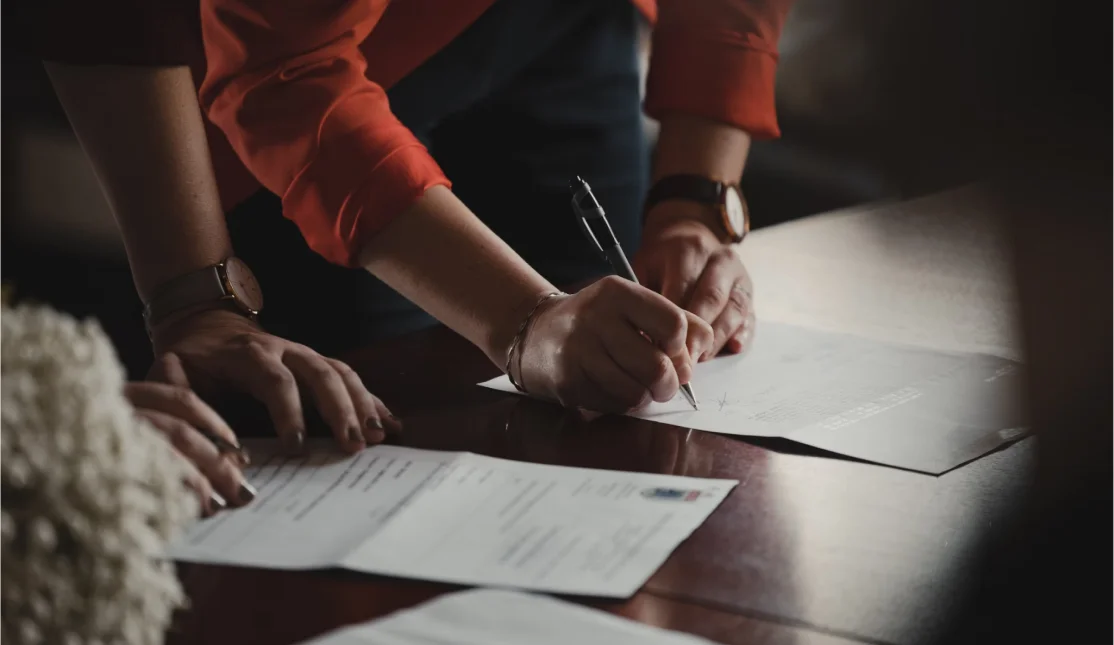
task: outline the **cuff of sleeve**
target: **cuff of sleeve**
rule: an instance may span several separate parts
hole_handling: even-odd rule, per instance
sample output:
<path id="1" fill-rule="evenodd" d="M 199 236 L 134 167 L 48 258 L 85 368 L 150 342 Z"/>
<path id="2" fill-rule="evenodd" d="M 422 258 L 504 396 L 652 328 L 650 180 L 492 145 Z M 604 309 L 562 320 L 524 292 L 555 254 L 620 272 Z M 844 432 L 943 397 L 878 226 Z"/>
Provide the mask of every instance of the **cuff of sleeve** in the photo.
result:
<path id="1" fill-rule="evenodd" d="M 670 112 L 702 117 L 734 125 L 746 131 L 753 139 L 768 139 L 780 136 L 777 120 L 774 94 L 777 54 L 761 48 L 734 34 L 726 34 L 709 42 L 707 35 L 682 32 L 666 32 L 655 36 L 647 84 L 646 113 L 657 119 Z"/>
<path id="2" fill-rule="evenodd" d="M 422 144 L 416 142 L 397 148 L 381 158 L 362 178 L 355 176 L 360 168 L 368 168 L 368 155 L 352 155 L 366 150 L 337 149 L 330 155 L 321 155 L 294 180 L 283 199 L 284 213 L 297 224 L 309 247 L 332 263 L 349 267 L 358 267 L 361 247 L 434 185 L 452 185 Z M 353 133 L 342 147 L 359 146 L 359 136 Z M 341 163 L 328 163 L 332 159 Z"/>

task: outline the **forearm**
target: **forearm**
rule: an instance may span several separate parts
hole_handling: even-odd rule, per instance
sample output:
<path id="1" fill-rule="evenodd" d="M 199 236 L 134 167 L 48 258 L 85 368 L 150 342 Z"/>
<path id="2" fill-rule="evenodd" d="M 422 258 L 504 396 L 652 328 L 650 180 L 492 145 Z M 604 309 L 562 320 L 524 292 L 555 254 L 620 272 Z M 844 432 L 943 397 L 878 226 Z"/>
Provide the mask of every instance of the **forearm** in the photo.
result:
<path id="1" fill-rule="evenodd" d="M 751 138 L 745 131 L 734 126 L 698 117 L 673 114 L 663 117 L 653 165 L 653 181 L 673 174 L 692 174 L 727 182 L 737 182 L 741 177 L 750 147 Z M 654 227 L 678 217 L 701 220 L 713 228 L 718 226 L 714 212 L 698 204 L 673 200 L 647 212 L 646 226 Z"/>
<path id="2" fill-rule="evenodd" d="M 432 187 L 405 213 L 395 219 L 366 245 L 361 254 L 361 263 L 372 273 L 445 324 L 481 348 L 501 368 L 518 325 L 542 295 L 556 288 L 535 271 L 513 250 L 481 222 L 446 187 Z"/>
<path id="3" fill-rule="evenodd" d="M 678 114 L 671 114 L 663 117 L 655 154 L 653 169 L 653 180 L 673 174 L 696 174 L 728 182 L 737 182 L 741 177 L 750 147 L 751 138 L 745 131 L 737 127 L 703 118 Z"/>
<path id="4" fill-rule="evenodd" d="M 66 66 L 47 62 L 46 67 L 73 128 L 92 163 L 122 233 L 139 296 L 147 301 L 158 286 L 170 279 L 220 261 L 233 253 L 219 198 L 192 78 L 187 67 Z"/>

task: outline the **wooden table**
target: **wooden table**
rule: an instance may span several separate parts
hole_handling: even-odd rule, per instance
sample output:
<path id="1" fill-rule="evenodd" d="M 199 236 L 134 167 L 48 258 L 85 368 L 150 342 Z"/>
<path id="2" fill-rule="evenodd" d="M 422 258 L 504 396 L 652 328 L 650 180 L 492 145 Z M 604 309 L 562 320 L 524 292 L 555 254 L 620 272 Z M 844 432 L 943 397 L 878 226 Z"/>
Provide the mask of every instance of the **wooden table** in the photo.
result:
<path id="1" fill-rule="evenodd" d="M 590 422 L 555 406 L 480 389 L 473 384 L 498 374 L 480 352 L 442 328 L 360 351 L 351 360 L 370 387 L 404 418 L 406 446 L 475 452 L 534 462 L 736 479 L 742 483 L 629 602 L 580 601 L 645 622 L 698 634 L 724 643 L 916 643 L 930 637 L 956 605 L 976 542 L 1012 509 L 1031 470 L 1033 447 L 1028 439 L 938 478 L 836 458 L 783 441 L 749 441 L 625 418 L 603 417 Z M 987 207 L 969 190 L 910 203 L 885 205 L 821 216 L 756 232 L 743 251 L 755 280 L 760 320 L 781 320 L 926 345 L 1017 355 L 1007 268 Z M 451 586 L 331 571 L 294 573 L 194 565 L 180 569 L 193 609 L 183 614 L 171 639 L 185 643 L 292 643 L 345 624 L 367 620 L 453 590 Z"/>

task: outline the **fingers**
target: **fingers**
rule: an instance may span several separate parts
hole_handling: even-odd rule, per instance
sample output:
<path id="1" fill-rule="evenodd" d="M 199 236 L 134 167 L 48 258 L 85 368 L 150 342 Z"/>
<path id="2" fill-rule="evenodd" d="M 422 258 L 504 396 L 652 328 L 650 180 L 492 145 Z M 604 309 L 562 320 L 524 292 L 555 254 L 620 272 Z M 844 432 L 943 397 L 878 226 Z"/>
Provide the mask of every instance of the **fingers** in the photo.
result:
<path id="1" fill-rule="evenodd" d="M 707 255 L 694 251 L 683 253 L 671 259 L 661 282 L 661 294 L 676 305 L 683 306 L 688 300 L 691 292 L 705 265 Z"/>
<path id="2" fill-rule="evenodd" d="M 186 388 L 163 383 L 143 382 L 130 382 L 125 385 L 124 394 L 136 408 L 156 410 L 178 418 L 198 429 L 211 432 L 227 442 L 238 448 L 239 444 L 237 437 L 221 416 L 191 390 Z"/>
<path id="3" fill-rule="evenodd" d="M 651 400 L 650 390 L 627 372 L 614 360 L 606 348 L 601 347 L 596 351 L 592 352 L 585 357 L 583 368 L 591 384 L 582 392 L 584 397 L 580 402 L 581 407 L 598 412 L 624 412 L 644 406 Z M 660 354 L 648 341 L 637 339 L 645 348 Z"/>
<path id="4" fill-rule="evenodd" d="M 251 501 L 255 496 L 255 491 L 244 479 L 239 469 L 221 455 L 215 446 L 187 421 L 162 411 L 149 409 L 139 409 L 137 412 L 165 435 L 175 449 L 194 465 L 211 487 L 221 497 L 209 499 L 209 506 L 220 506 L 222 501 L 236 505 L 242 505 Z"/>
<path id="5" fill-rule="evenodd" d="M 711 350 L 708 356 L 710 358 L 718 354 L 720 350 L 726 347 L 729 340 L 733 339 L 741 330 L 747 318 L 750 298 L 741 281 L 734 283 L 730 291 L 727 304 L 713 323 L 714 339 Z"/>
<path id="6" fill-rule="evenodd" d="M 676 393 L 681 383 L 674 360 L 646 339 L 629 329 L 618 326 L 611 326 L 601 330 L 601 340 L 609 359 L 646 391 L 653 400 L 661 402 L 670 400 Z M 594 355 L 601 352 L 589 352 L 585 360 Z M 689 361 L 687 353 L 682 352 L 685 361 Z"/>
<path id="7" fill-rule="evenodd" d="M 367 390 L 359 376 L 352 368 L 345 363 L 336 359 L 326 358 L 325 360 L 343 381 L 351 400 L 364 440 L 369 444 L 378 444 L 385 439 L 385 421 L 390 413 L 382 403 Z"/>
<path id="8" fill-rule="evenodd" d="M 748 304 L 747 313 L 742 326 L 728 342 L 725 346 L 728 351 L 737 354 L 746 351 L 752 345 L 756 327 L 756 317 L 754 311 L 753 298 L 748 298 Z"/>
<path id="9" fill-rule="evenodd" d="M 196 466 L 183 457 L 182 462 L 188 471 L 184 479 L 184 483 L 197 497 L 202 517 L 208 517 L 227 508 L 228 504 L 224 497 L 214 491 L 209 483 L 196 467 Z"/>
<path id="10" fill-rule="evenodd" d="M 300 453 L 305 450 L 305 422 L 297 382 L 294 375 L 282 361 L 279 354 L 271 352 L 259 342 L 252 341 L 246 344 L 242 352 L 231 354 L 223 358 L 225 372 L 250 394 L 265 405 L 274 424 L 276 432 L 289 452 Z"/>
<path id="11" fill-rule="evenodd" d="M 374 396 L 380 420 L 384 423 L 384 430 L 389 434 L 397 434 L 401 432 L 403 428 L 401 420 L 392 413 L 380 399 Z"/>
<path id="12" fill-rule="evenodd" d="M 365 423 L 358 420 L 348 387 L 335 368 L 325 359 L 308 348 L 287 350 L 283 355 L 283 362 L 293 373 L 298 382 L 309 389 L 321 417 L 331 429 L 341 447 L 348 452 L 357 452 L 365 446 L 364 429 Z"/>
<path id="13" fill-rule="evenodd" d="M 172 352 L 167 352 L 158 357 L 154 362 L 148 374 L 148 380 L 174 385 L 185 388 L 190 388 L 190 383 L 180 357 Z"/>
<path id="14" fill-rule="evenodd" d="M 601 297 L 623 315 L 632 327 L 647 334 L 668 356 L 676 356 L 687 351 L 686 345 L 687 331 L 687 318 L 682 309 L 670 302 L 661 295 L 616 276 L 610 276 L 599 280 Z"/>
<path id="15" fill-rule="evenodd" d="M 714 339 L 708 357 L 716 355 L 731 336 L 737 331 L 743 321 L 746 295 L 742 290 L 743 266 L 738 257 L 729 251 L 717 253 L 710 257 L 694 288 L 686 307 L 692 313 L 713 325 Z"/>

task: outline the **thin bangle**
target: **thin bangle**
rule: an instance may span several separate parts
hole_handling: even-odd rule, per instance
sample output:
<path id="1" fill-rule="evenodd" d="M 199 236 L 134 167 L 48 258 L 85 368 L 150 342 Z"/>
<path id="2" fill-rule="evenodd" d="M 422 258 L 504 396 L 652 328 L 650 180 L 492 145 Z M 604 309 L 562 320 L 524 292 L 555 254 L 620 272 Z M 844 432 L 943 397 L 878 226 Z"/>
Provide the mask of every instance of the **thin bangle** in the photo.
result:
<path id="1" fill-rule="evenodd" d="M 520 350 L 520 346 L 525 336 L 526 331 L 534 317 L 544 303 L 553 298 L 568 295 L 560 291 L 546 293 L 538 300 L 530 311 L 524 318 L 512 340 L 510 347 L 508 351 L 505 366 L 505 371 L 511 383 L 519 392 L 526 393 L 525 389 L 515 378 L 512 373 L 511 367 L 516 350 Z M 521 351 L 519 351 L 520 359 L 519 358 L 520 378 L 521 376 Z"/>

